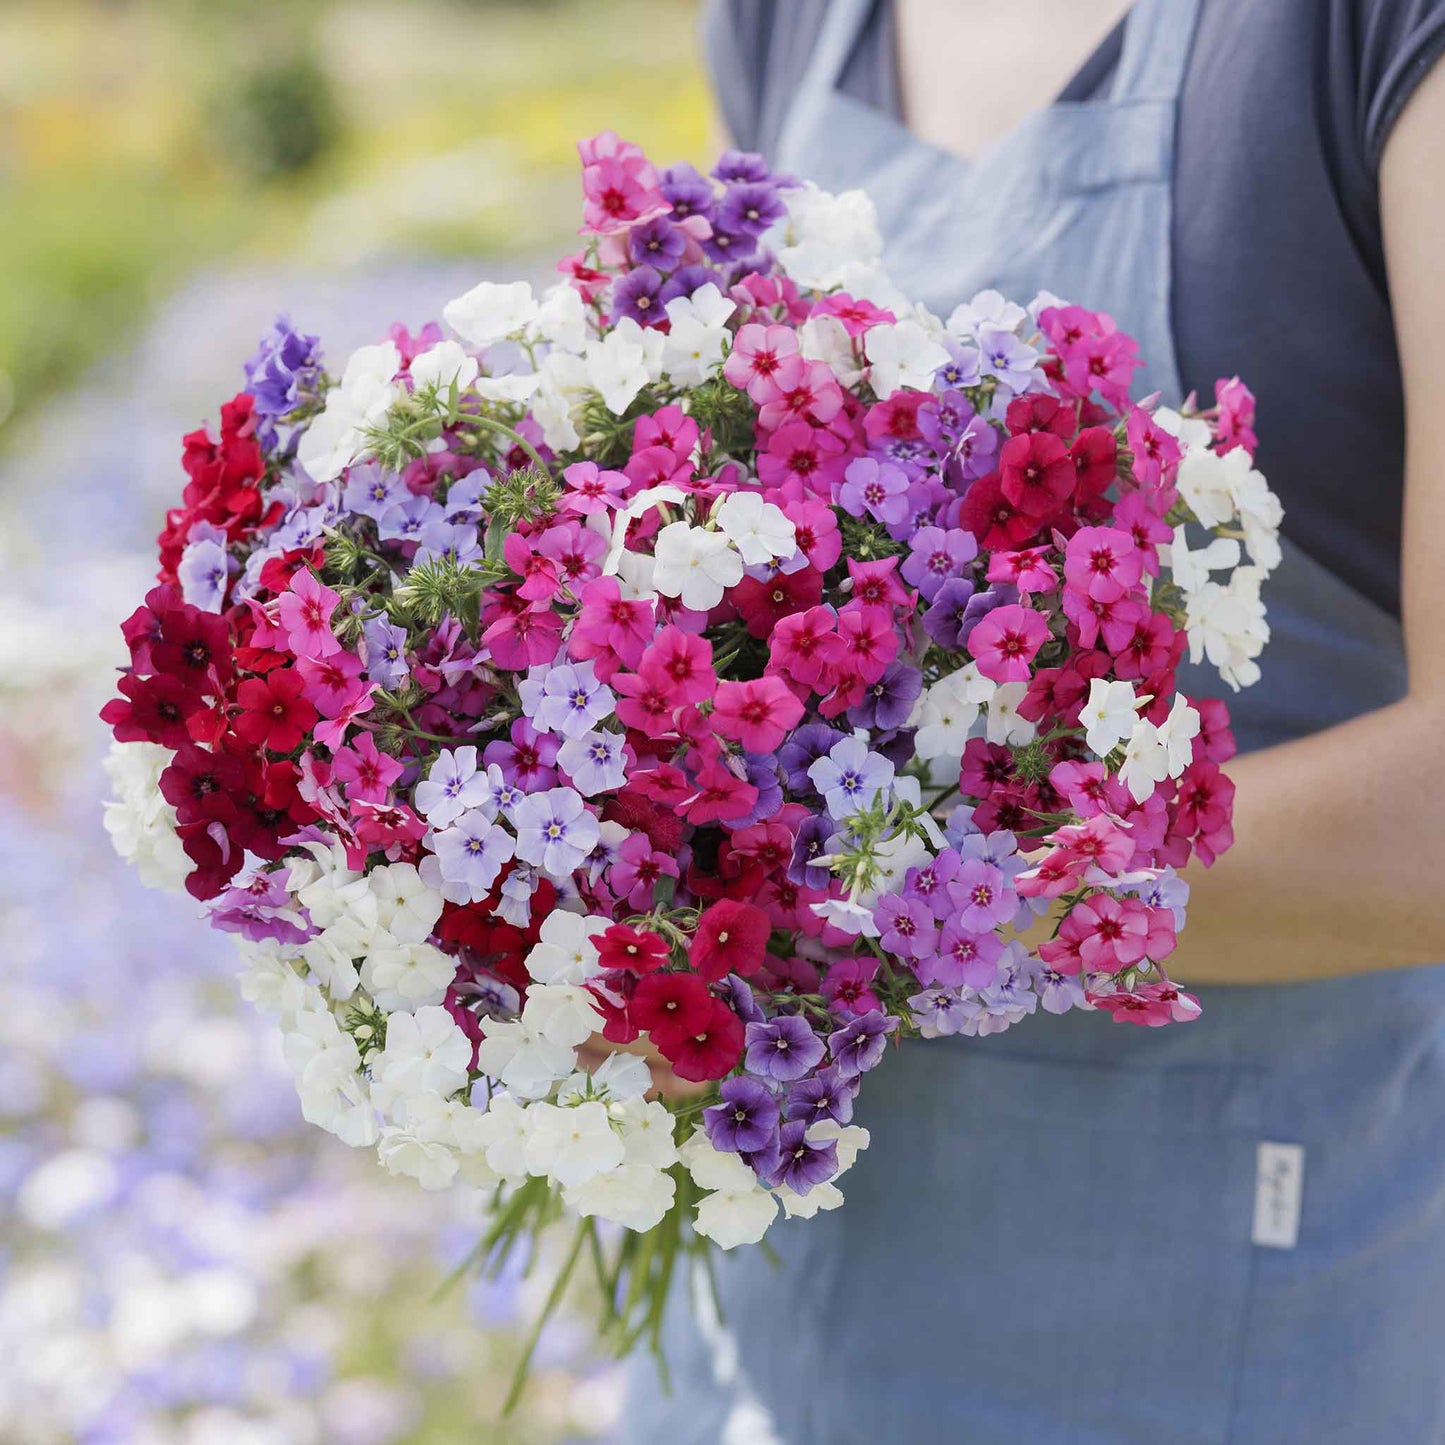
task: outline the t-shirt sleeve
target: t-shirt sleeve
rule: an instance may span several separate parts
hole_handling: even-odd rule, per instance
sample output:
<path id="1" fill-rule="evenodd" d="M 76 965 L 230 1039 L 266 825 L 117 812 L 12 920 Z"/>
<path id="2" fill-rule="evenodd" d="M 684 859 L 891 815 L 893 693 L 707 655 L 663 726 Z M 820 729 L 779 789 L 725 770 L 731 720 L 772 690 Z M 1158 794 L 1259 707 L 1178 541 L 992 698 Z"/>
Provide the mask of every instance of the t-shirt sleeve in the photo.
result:
<path id="1" fill-rule="evenodd" d="M 1362 155 L 1370 174 L 1375 173 L 1392 127 L 1420 83 L 1445 53 L 1445 0 L 1354 0 L 1354 21 L 1358 79 L 1357 114 Z"/>

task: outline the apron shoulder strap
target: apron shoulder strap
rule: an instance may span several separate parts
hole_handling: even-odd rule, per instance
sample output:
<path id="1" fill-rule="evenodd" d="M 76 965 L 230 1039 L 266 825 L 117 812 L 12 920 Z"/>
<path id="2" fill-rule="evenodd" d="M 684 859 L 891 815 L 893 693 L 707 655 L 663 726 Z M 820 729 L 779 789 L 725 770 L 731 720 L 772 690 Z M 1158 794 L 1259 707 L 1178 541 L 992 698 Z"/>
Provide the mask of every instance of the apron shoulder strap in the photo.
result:
<path id="1" fill-rule="evenodd" d="M 1174 101 L 1180 94 L 1189 58 L 1200 0 L 1137 0 L 1126 17 L 1123 47 L 1111 94 L 1113 100 L 1122 102 L 1135 100 Z"/>

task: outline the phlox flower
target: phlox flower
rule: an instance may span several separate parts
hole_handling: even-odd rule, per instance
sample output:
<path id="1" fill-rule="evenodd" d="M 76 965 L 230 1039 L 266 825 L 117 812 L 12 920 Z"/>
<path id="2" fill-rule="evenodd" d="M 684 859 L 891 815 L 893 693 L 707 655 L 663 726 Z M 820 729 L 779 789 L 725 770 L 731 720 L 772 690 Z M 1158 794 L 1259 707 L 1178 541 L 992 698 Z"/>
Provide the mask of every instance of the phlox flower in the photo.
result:
<path id="1" fill-rule="evenodd" d="M 774 399 L 779 393 L 776 377 L 784 358 L 798 354 L 800 340 L 790 327 L 749 323 L 738 330 L 722 373 L 733 386 L 746 390 L 752 401 L 759 405 Z"/>
<path id="2" fill-rule="evenodd" d="M 893 324 L 883 323 L 872 326 L 864 335 L 865 352 L 870 363 L 870 378 L 875 394 L 881 399 L 887 399 L 902 388 L 924 391 L 931 389 L 935 373 L 950 360 L 948 350 L 916 321 L 906 319 Z"/>
<path id="3" fill-rule="evenodd" d="M 621 789 L 626 782 L 627 762 L 623 736 L 619 733 L 592 729 L 585 733 L 567 738 L 559 748 L 557 759 L 575 788 L 585 797 Z"/>
<path id="4" fill-rule="evenodd" d="M 870 456 L 854 458 L 848 465 L 838 495 L 838 504 L 852 516 L 861 517 L 866 513 L 884 525 L 900 523 L 907 514 L 906 496 L 909 484 L 908 476 L 901 468 Z"/>
<path id="5" fill-rule="evenodd" d="M 910 542 L 910 552 L 902 567 L 902 576 L 930 602 L 947 580 L 961 575 L 964 569 L 978 554 L 978 544 L 970 532 L 957 528 L 946 530 L 933 525 L 919 529 Z"/>
<path id="6" fill-rule="evenodd" d="M 443 319 L 463 340 L 476 347 L 484 347 L 520 332 L 537 318 L 539 308 L 528 282 L 519 281 L 510 283 L 482 282 L 443 307 Z"/>
<path id="7" fill-rule="evenodd" d="M 833 963 L 822 983 L 822 994 L 833 1011 L 844 1018 L 882 1010 L 884 1005 L 871 988 L 879 972 L 879 961 L 875 958 L 852 957 Z"/>
<path id="8" fill-rule="evenodd" d="M 539 610 L 522 608 L 503 612 L 484 628 L 481 641 L 497 665 L 509 671 L 520 671 L 550 662 L 558 652 L 564 620 L 557 612 L 550 608 Z"/>
<path id="9" fill-rule="evenodd" d="M 750 1074 L 784 1083 L 795 1081 L 810 1073 L 823 1059 L 826 1051 L 825 1044 L 813 1031 L 805 1019 L 796 1015 L 783 1015 L 773 1019 L 747 1024 L 745 1032 L 745 1066 Z"/>
<path id="10" fill-rule="evenodd" d="M 743 682 L 726 681 L 718 685 L 711 717 L 713 728 L 722 736 L 741 744 L 746 751 L 754 753 L 771 753 L 781 744 L 788 732 L 800 722 L 804 713 L 804 705 L 778 676 L 766 676 Z"/>
<path id="11" fill-rule="evenodd" d="M 665 308 L 669 324 L 669 332 L 662 356 L 663 370 L 676 386 L 698 386 L 723 361 L 729 337 L 726 323 L 736 309 L 735 303 L 724 297 L 714 283 L 708 282 L 686 297 L 677 297 L 666 302 Z"/>
<path id="12" fill-rule="evenodd" d="M 630 481 L 624 473 L 613 470 L 601 470 L 593 461 L 581 461 L 568 466 L 563 472 L 563 479 L 568 489 L 560 504 L 562 510 L 586 516 L 604 512 L 621 506 Z"/>
<path id="13" fill-rule="evenodd" d="M 955 918 L 948 918 L 942 926 L 937 952 L 929 958 L 915 961 L 914 970 L 920 981 L 927 985 L 985 987 L 994 981 L 1003 948 L 1002 942 L 993 931 L 970 930 Z"/>
<path id="14" fill-rule="evenodd" d="M 241 710 L 232 725 L 237 735 L 252 744 L 275 753 L 293 752 L 317 721 L 317 710 L 303 694 L 307 688 L 302 676 L 295 668 L 278 668 L 261 677 L 242 680 L 237 689 L 236 700 Z"/>
<path id="15" fill-rule="evenodd" d="M 781 1114 L 779 1103 L 773 1093 L 757 1079 L 740 1076 L 724 1081 L 720 1088 L 720 1102 L 704 1110 L 704 1126 L 715 1149 L 736 1154 L 764 1151 L 776 1140 Z"/>
<path id="16" fill-rule="evenodd" d="M 552 665 L 540 678 L 528 678 L 518 685 L 524 712 L 540 732 L 561 733 L 566 737 L 579 737 L 613 714 L 615 697 L 611 688 L 597 679 L 592 661 Z"/>
<path id="17" fill-rule="evenodd" d="M 746 978 L 762 965 L 771 928 L 766 914 L 755 906 L 732 899 L 722 899 L 702 911 L 689 948 L 689 961 L 701 978 L 716 983 L 730 973 Z"/>
<path id="18" fill-rule="evenodd" d="M 1066 585 L 1094 601 L 1104 603 L 1114 602 L 1128 594 L 1140 581 L 1143 571 L 1143 557 L 1130 534 L 1113 527 L 1084 527 L 1074 534 L 1066 545 L 1064 572 Z"/>
<path id="19" fill-rule="evenodd" d="M 1011 919 L 1017 911 L 1017 897 L 1001 869 L 979 858 L 963 858 L 958 871 L 947 886 L 947 893 L 954 906 L 953 916 L 963 928 L 979 932 L 994 929 Z"/>
<path id="20" fill-rule="evenodd" d="M 836 819 L 842 820 L 870 806 L 880 794 L 892 787 L 895 766 L 888 759 L 870 751 L 865 736 L 855 734 L 840 741 L 808 768 L 808 776 L 827 804 L 829 813 Z"/>
<path id="21" fill-rule="evenodd" d="M 754 491 L 730 493 L 715 510 L 714 518 L 719 528 L 737 550 L 746 565 L 755 565 L 792 557 L 797 549 L 795 527 L 780 508 L 764 500 Z"/>
<path id="22" fill-rule="evenodd" d="M 517 832 L 517 857 L 537 866 L 553 879 L 566 879 L 589 856 L 601 837 L 597 817 L 588 810 L 579 794 L 571 788 L 560 787 L 527 795 L 513 807 L 510 819 Z"/>
<path id="23" fill-rule="evenodd" d="M 482 757 L 489 773 L 493 766 L 498 767 L 505 782 L 527 793 L 554 786 L 558 780 L 555 765 L 560 744 L 556 737 L 538 731 L 527 718 L 513 720 L 507 739 L 496 739 L 486 744 Z"/>
<path id="24" fill-rule="evenodd" d="M 1197 1018 L 1201 1011 L 1198 1000 L 1169 981 L 1140 984 L 1132 992 L 1122 990 L 1107 994 L 1089 993 L 1087 999 L 1090 1004 L 1111 1014 L 1115 1021 L 1155 1028 L 1176 1022 L 1189 1022 Z"/>
<path id="25" fill-rule="evenodd" d="M 489 799 L 489 787 L 486 775 L 478 771 L 477 748 L 471 744 L 453 749 L 443 749 L 432 763 L 425 780 L 418 783 L 412 796 L 415 806 L 434 828 L 444 828 L 456 821 L 467 810 L 480 807 Z"/>
<path id="26" fill-rule="evenodd" d="M 1080 722 L 1085 728 L 1085 739 L 1090 749 L 1101 758 L 1107 757 L 1117 745 L 1130 739 L 1138 719 L 1138 709 L 1142 704 L 1135 694 L 1132 684 L 1126 681 L 1109 681 L 1098 677 L 1091 679 L 1089 696 L 1080 713 Z"/>
<path id="27" fill-rule="evenodd" d="M 297 657 L 325 658 L 341 650 L 341 644 L 331 629 L 331 617 L 339 601 L 338 594 L 322 584 L 308 568 L 302 568 L 293 576 L 289 590 L 281 596 L 278 605 L 279 625 L 285 632 L 288 649 Z"/>
<path id="28" fill-rule="evenodd" d="M 678 878 L 681 870 L 677 861 L 670 853 L 653 847 L 645 833 L 635 833 L 623 842 L 609 871 L 609 882 L 615 893 L 636 911 L 646 909 L 653 904 L 655 884 L 663 877 Z"/>
<path id="29" fill-rule="evenodd" d="M 395 759 L 379 751 L 371 734 L 362 732 L 353 745 L 338 749 L 333 756 L 333 775 L 336 781 L 345 785 L 348 802 L 364 801 L 385 802 L 391 786 L 403 773 L 403 765 Z"/>
<path id="30" fill-rule="evenodd" d="M 837 617 L 830 607 L 818 606 L 780 618 L 769 636 L 769 669 L 820 693 L 830 690 L 844 654 L 844 643 L 836 631 Z"/>
<path id="31" fill-rule="evenodd" d="M 515 839 L 505 828 L 494 822 L 480 808 L 464 812 L 451 826 L 434 834 L 430 846 L 438 858 L 442 876 L 449 884 L 456 885 L 452 901 L 474 903 L 485 899 L 494 887 L 503 865 L 516 854 Z"/>
<path id="32" fill-rule="evenodd" d="M 967 646 L 976 661 L 980 673 L 996 683 L 1028 682 L 1030 666 L 1039 649 L 1050 636 L 1049 624 L 1038 612 L 1014 603 L 994 609 L 975 626 L 969 636 Z"/>
<path id="33" fill-rule="evenodd" d="M 844 440 L 826 427 L 814 427 L 806 421 L 793 421 L 781 426 L 769 436 L 766 450 L 758 455 L 756 463 L 760 480 L 767 486 L 781 488 L 791 485 L 820 496 L 827 496 L 832 484 L 842 467 L 841 459 L 847 450 Z"/>
<path id="34" fill-rule="evenodd" d="M 683 606 L 693 611 L 706 612 L 720 604 L 727 589 L 737 584 L 743 576 L 743 560 L 725 534 L 693 527 L 681 520 L 662 528 L 654 544 L 655 569 L 652 584 L 662 595 L 679 598 Z"/>

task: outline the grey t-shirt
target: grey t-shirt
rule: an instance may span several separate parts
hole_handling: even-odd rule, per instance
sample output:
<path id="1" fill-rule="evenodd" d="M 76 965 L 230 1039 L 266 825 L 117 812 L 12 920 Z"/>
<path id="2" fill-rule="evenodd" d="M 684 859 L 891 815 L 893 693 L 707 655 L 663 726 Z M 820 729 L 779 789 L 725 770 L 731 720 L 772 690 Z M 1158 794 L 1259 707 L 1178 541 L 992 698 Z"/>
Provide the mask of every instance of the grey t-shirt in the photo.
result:
<path id="1" fill-rule="evenodd" d="M 1259 397 L 1260 465 L 1286 505 L 1285 530 L 1292 540 L 1369 598 L 1398 613 L 1404 436 L 1402 385 L 1386 282 L 1379 204 L 1378 163 L 1391 127 L 1415 88 L 1445 50 L 1445 0 L 1203 0 L 1180 106 L 1174 181 L 1172 315 L 1182 385 L 1209 399 L 1216 379 L 1239 373 Z M 722 109 L 736 145 L 767 152 L 774 146 L 829 0 L 710 0 L 705 26 L 708 57 Z M 878 0 L 843 75 L 842 86 L 852 97 L 897 117 L 899 100 L 890 3 Z M 1060 99 L 1085 100 L 1106 93 L 1122 46 L 1122 24 L 1086 62 Z"/>

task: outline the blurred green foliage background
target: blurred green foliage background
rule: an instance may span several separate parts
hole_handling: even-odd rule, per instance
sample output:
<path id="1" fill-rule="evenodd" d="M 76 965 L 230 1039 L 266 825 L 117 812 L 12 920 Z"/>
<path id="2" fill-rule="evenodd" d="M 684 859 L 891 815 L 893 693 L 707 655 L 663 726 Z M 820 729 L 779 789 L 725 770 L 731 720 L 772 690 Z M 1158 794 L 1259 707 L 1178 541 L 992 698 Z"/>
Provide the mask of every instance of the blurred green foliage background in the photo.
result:
<path id="1" fill-rule="evenodd" d="M 396 254 L 486 257 L 562 252 L 579 214 L 575 138 L 610 127 L 656 151 L 659 160 L 703 157 L 708 129 L 706 97 L 696 50 L 696 0 L 404 0 L 12 0 L 0 4 L 0 452 L 19 417 L 124 341 L 160 299 L 198 267 L 231 257 L 335 268 L 363 266 Z"/>

